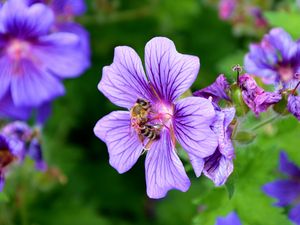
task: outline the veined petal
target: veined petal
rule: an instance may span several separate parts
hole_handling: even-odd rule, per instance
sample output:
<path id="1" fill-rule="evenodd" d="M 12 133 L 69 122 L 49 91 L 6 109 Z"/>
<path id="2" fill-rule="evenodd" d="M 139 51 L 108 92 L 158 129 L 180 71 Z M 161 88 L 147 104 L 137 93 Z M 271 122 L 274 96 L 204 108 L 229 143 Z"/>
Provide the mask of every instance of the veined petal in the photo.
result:
<path id="1" fill-rule="evenodd" d="M 229 159 L 224 156 L 217 150 L 214 154 L 206 158 L 205 159 L 205 165 L 203 171 L 204 175 L 206 176 L 213 181 L 216 186 L 220 186 L 224 184 L 227 180 L 227 179 L 233 171 L 233 164 L 232 159 Z"/>
<path id="2" fill-rule="evenodd" d="M 217 220 L 216 224 L 214 225 L 241 225 L 240 219 L 239 219 L 238 215 L 234 212 L 231 213 L 226 216 L 227 217 L 221 218 L 219 217 Z"/>
<path id="3" fill-rule="evenodd" d="M 151 84 L 157 93 L 160 98 L 168 102 L 172 102 L 176 99 L 182 94 L 189 89 L 192 84 L 195 80 L 197 76 L 200 66 L 199 58 L 195 56 L 186 55 L 178 53 L 173 42 L 167 38 L 161 37 L 157 37 L 152 39 L 146 44 L 145 51 L 145 55 L 146 69 L 149 80 Z"/>
<path id="4" fill-rule="evenodd" d="M 142 63 L 139 57 L 135 51 L 129 47 L 124 46 L 120 47 L 116 47 L 115 50 L 113 63 L 109 66 L 105 66 L 103 69 L 103 73 L 102 78 L 98 85 L 98 88 L 110 101 L 119 106 L 124 107 L 129 109 L 133 106 L 138 98 L 144 98 L 150 101 L 151 97 L 150 91 L 142 65 Z"/>
<path id="5" fill-rule="evenodd" d="M 295 181 L 285 180 L 278 180 L 267 184 L 263 186 L 263 191 L 269 196 L 276 198 L 279 201 L 275 204 L 278 206 L 286 206 L 293 202 L 299 195 L 300 191 L 300 183 Z"/>
<path id="6" fill-rule="evenodd" d="M 81 45 L 79 37 L 75 34 L 64 32 L 59 32 L 44 36 L 40 37 L 38 42 L 33 48 L 33 54 L 44 68 L 49 71 L 50 71 L 60 78 L 66 78 L 75 77 L 81 75 L 84 71 L 89 65 L 89 58 L 83 50 L 80 50 Z"/>
<path id="7" fill-rule="evenodd" d="M 296 205 L 294 208 L 293 207 L 289 213 L 289 219 L 295 223 L 295 224 L 299 225 L 300 223 L 300 204 Z"/>
<path id="8" fill-rule="evenodd" d="M 125 111 L 114 111 L 106 116 L 99 120 L 95 126 L 94 131 L 95 135 L 99 138 L 106 143 L 108 149 L 109 155 L 109 161 L 112 167 L 114 167 L 119 173 L 123 173 L 127 171 L 134 165 L 141 154 L 143 150 L 143 146 L 136 133 L 131 127 L 130 113 Z"/>
<path id="9" fill-rule="evenodd" d="M 199 97 L 189 97 L 178 101 L 175 106 L 174 115 L 174 125 L 175 135 L 178 141 L 187 152 L 191 158 L 194 157 L 191 163 L 195 162 L 195 158 L 201 159 L 213 154 L 218 144 L 217 138 L 215 134 L 210 127 L 212 125 L 215 114 L 214 108 L 209 100 Z M 194 169 L 199 166 L 193 164 Z M 198 177 L 200 174 L 195 173 Z"/>
<path id="10" fill-rule="evenodd" d="M 283 151 L 281 151 L 280 154 L 280 162 L 279 169 L 281 172 L 286 174 L 292 177 L 299 178 L 300 178 L 300 168 L 295 164 L 289 160 L 287 154 Z"/>
<path id="11" fill-rule="evenodd" d="M 147 194 L 151 198 L 157 199 L 165 197 L 168 191 L 172 189 L 176 189 L 184 192 L 188 190 L 190 185 L 190 181 L 185 171 L 182 163 L 176 153 L 176 149 L 172 142 L 170 135 L 167 131 L 163 130 L 161 133 L 160 139 L 154 142 L 150 149 L 147 153 L 145 165 L 146 171 Z"/>
<path id="12" fill-rule="evenodd" d="M 216 104 L 219 100 L 224 99 L 228 101 L 230 100 L 229 96 L 227 95 L 227 91 L 229 88 L 229 84 L 227 81 L 226 77 L 222 74 L 218 76 L 218 77 L 214 83 L 207 87 L 195 92 L 193 95 L 196 96 L 207 98 L 212 97 L 214 102 L 216 102 Z"/>
<path id="13" fill-rule="evenodd" d="M 295 96 L 291 94 L 292 95 L 289 95 L 288 99 L 288 103 L 287 107 L 290 113 L 294 115 L 299 121 L 300 119 L 300 96 Z"/>
<path id="14" fill-rule="evenodd" d="M 18 66 L 18 70 L 12 80 L 11 87 L 13 101 L 16 106 L 22 106 L 37 107 L 46 102 L 48 102 L 55 98 L 64 94 L 64 87 L 59 80 L 50 74 L 39 69 L 29 61 L 25 60 L 20 61 Z"/>
<path id="15" fill-rule="evenodd" d="M 83 14 L 86 10 L 86 8 L 84 0 L 53 0 L 50 6 L 51 6 L 56 14 L 70 15 L 72 16 L 79 15 Z"/>

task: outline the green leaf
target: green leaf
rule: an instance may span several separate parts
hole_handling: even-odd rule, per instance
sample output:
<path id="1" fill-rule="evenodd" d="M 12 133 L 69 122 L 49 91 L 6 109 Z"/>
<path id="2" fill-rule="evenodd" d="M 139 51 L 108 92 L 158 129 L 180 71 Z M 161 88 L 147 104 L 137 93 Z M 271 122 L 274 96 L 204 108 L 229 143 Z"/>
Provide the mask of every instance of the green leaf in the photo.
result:
<path id="1" fill-rule="evenodd" d="M 265 12 L 264 14 L 271 26 L 276 27 L 281 27 L 285 29 L 288 32 L 295 38 L 299 38 L 300 36 L 300 31 L 299 27 L 300 21 L 300 16 L 299 12 Z"/>
<path id="2" fill-rule="evenodd" d="M 0 192 L 0 203 L 4 202 L 5 203 L 9 201 L 9 199 L 7 195 L 3 192 Z"/>

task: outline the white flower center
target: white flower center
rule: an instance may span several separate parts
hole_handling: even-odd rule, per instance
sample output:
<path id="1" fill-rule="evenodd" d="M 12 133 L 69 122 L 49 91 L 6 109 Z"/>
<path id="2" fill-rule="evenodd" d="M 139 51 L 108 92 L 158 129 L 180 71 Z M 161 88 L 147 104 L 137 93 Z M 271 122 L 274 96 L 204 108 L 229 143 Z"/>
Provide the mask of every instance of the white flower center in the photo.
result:
<path id="1" fill-rule="evenodd" d="M 14 60 L 20 60 L 20 59 L 28 57 L 30 53 L 30 45 L 27 41 L 15 39 L 9 42 L 7 49 L 6 47 L 6 51 L 10 58 L 11 58 Z"/>

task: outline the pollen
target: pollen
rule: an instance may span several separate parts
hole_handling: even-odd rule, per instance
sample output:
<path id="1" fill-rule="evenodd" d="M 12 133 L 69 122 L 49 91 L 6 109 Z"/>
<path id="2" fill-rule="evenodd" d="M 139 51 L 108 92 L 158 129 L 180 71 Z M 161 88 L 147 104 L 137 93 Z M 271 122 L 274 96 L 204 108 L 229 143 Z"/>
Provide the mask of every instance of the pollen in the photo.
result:
<path id="1" fill-rule="evenodd" d="M 7 48 L 6 50 L 9 57 L 15 60 L 20 60 L 20 59 L 28 57 L 28 56 L 30 52 L 30 47 L 29 43 L 23 40 L 14 39 L 9 43 Z"/>

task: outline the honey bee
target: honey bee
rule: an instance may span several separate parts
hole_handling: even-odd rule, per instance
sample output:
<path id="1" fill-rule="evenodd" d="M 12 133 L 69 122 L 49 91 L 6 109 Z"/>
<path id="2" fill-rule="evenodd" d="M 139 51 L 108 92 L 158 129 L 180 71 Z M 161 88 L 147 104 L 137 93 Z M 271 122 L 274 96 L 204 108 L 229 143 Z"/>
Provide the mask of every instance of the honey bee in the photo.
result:
<path id="1" fill-rule="evenodd" d="M 149 138 L 150 140 L 154 140 L 158 138 L 159 138 L 160 131 L 160 127 L 157 125 L 149 125 L 147 124 L 141 127 L 140 128 L 140 134 L 144 136 L 145 137 Z"/>
<path id="2" fill-rule="evenodd" d="M 138 98 L 134 106 L 131 108 L 130 113 L 132 124 L 133 126 L 137 126 L 138 127 L 144 124 L 148 121 L 148 115 L 151 108 L 150 102 L 144 99 L 140 98 Z"/>

